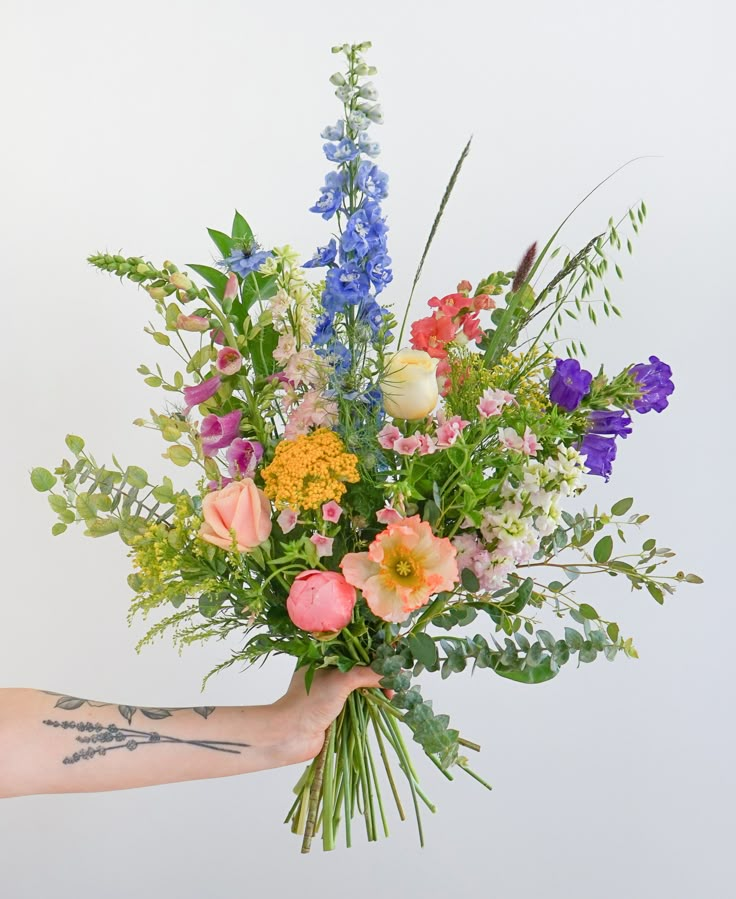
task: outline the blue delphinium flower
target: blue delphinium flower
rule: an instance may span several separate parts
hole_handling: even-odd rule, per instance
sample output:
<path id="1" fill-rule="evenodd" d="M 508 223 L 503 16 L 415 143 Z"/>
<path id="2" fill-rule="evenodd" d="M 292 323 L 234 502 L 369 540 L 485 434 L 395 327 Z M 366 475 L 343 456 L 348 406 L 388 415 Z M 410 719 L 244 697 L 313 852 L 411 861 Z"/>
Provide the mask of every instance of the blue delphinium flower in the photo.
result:
<path id="1" fill-rule="evenodd" d="M 387 311 L 376 302 L 375 298 L 369 296 L 362 300 L 358 308 L 357 319 L 358 322 L 364 322 L 368 324 L 374 337 L 378 334 L 385 318 Z"/>
<path id="2" fill-rule="evenodd" d="M 334 337 L 334 320 L 332 315 L 325 313 L 317 320 L 314 334 L 312 340 L 312 345 L 319 346 L 325 344 Z"/>
<path id="3" fill-rule="evenodd" d="M 586 457 L 586 467 L 590 473 L 604 477 L 606 482 L 609 480 L 612 470 L 612 463 L 616 456 L 616 448 L 615 438 L 588 433 L 584 437 L 578 448 L 580 453 Z"/>
<path id="4" fill-rule="evenodd" d="M 273 255 L 271 251 L 262 251 L 248 252 L 242 248 L 233 250 L 230 255 L 216 262 L 222 267 L 243 277 L 253 272 L 257 271 L 266 260 Z"/>
<path id="5" fill-rule="evenodd" d="M 323 297 L 323 304 L 326 312 L 331 313 L 342 311 L 347 305 L 357 305 L 363 297 L 368 296 L 370 289 L 370 281 L 362 267 L 354 263 L 346 263 L 338 267 L 329 269 L 326 278 L 326 287 Z"/>
<path id="6" fill-rule="evenodd" d="M 344 374 L 349 371 L 352 361 L 352 355 L 349 349 L 342 343 L 332 339 L 328 344 L 319 347 L 316 352 L 321 356 L 327 359 L 332 365 L 334 372 L 339 375 Z"/>
<path id="7" fill-rule="evenodd" d="M 341 141 L 345 136 L 345 123 L 343 119 L 341 119 L 333 126 L 326 126 L 320 135 L 323 139 L 331 141 Z"/>
<path id="8" fill-rule="evenodd" d="M 323 149 L 328 160 L 338 163 L 350 162 L 357 157 L 360 151 L 354 142 L 347 137 L 338 143 L 324 143 Z"/>
<path id="9" fill-rule="evenodd" d="M 361 153 L 369 157 L 374 158 L 380 154 L 380 147 L 379 143 L 372 140 L 371 139 L 367 131 L 359 132 L 358 141 L 358 147 Z"/>
<path id="10" fill-rule="evenodd" d="M 361 260 L 368 254 L 370 249 L 371 225 L 364 210 L 360 209 L 349 218 L 341 239 L 341 251 L 346 257 L 349 252 L 354 252 L 357 259 Z"/>
<path id="11" fill-rule="evenodd" d="M 318 247 L 311 259 L 303 263 L 304 268 L 320 267 L 333 263 L 336 257 L 337 251 L 336 239 L 332 238 L 326 246 Z"/>
<path id="12" fill-rule="evenodd" d="M 668 406 L 668 396 L 674 392 L 674 385 L 671 379 L 672 371 L 669 365 L 663 362 L 657 356 L 649 356 L 649 363 L 640 363 L 632 367 L 629 372 L 635 383 L 642 392 L 640 397 L 633 402 L 633 407 L 637 412 L 644 413 L 653 410 L 660 412 Z"/>
<path id="13" fill-rule="evenodd" d="M 393 276 L 392 271 L 389 267 L 391 263 L 391 258 L 384 253 L 379 252 L 369 258 L 366 264 L 366 271 L 374 287 L 376 293 L 380 293 L 388 283 L 392 282 Z"/>
<path id="14" fill-rule="evenodd" d="M 553 403 L 568 411 L 572 411 L 576 409 L 584 396 L 589 392 L 593 374 L 580 368 L 580 363 L 574 359 L 563 360 L 558 358 L 556 362 L 556 369 L 549 381 L 549 395 Z"/>
<path id="15" fill-rule="evenodd" d="M 339 208 L 342 202 L 343 196 L 343 174 L 336 172 L 331 172 L 326 175 L 324 184 L 321 195 L 317 202 L 309 211 L 320 213 L 325 220 L 329 220 Z"/>
<path id="16" fill-rule="evenodd" d="M 388 175 L 378 169 L 376 165 L 367 160 L 362 162 L 359 167 L 356 182 L 365 195 L 371 199 L 378 200 L 385 198 L 388 194 Z"/>
<path id="17" fill-rule="evenodd" d="M 600 435 L 620 436 L 626 438 L 631 432 L 632 419 L 622 410 L 594 410 L 589 413 L 588 417 L 587 428 L 588 432 Z"/>

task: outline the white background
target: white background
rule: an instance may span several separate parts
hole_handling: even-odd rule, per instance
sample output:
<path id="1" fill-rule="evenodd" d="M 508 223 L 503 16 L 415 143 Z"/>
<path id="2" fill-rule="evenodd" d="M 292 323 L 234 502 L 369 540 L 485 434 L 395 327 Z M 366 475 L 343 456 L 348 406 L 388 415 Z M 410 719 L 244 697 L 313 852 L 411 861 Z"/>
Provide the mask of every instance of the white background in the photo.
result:
<path id="1" fill-rule="evenodd" d="M 131 425 L 165 397 L 143 384 L 135 366 L 170 359 L 142 330 L 153 310 L 146 293 L 94 271 L 84 260 L 95 249 L 211 264 L 206 226 L 227 230 L 235 206 L 247 216 L 265 246 L 290 242 L 307 255 L 330 228 L 308 212 L 327 169 L 318 132 L 339 113 L 328 78 L 335 67 L 332 44 L 371 38 L 386 124 L 373 130 L 385 149 L 379 163 L 390 175 L 390 248 L 396 275 L 389 296 L 400 308 L 448 175 L 470 132 L 474 145 L 429 260 L 416 304 L 496 269 L 510 269 L 533 238 L 544 240 L 581 195 L 624 161 L 649 154 L 606 185 L 574 219 L 563 238 L 572 251 L 643 196 L 651 212 L 622 281 L 610 283 L 625 318 L 582 330 L 592 366 L 614 372 L 653 353 L 672 364 L 677 388 L 665 413 L 637 416 L 608 485 L 592 481 L 586 503 L 636 496 L 638 510 L 653 515 L 641 532 L 678 551 L 674 565 L 703 575 L 704 587 L 685 586 L 662 607 L 616 578 L 590 583 L 585 597 L 635 637 L 641 658 L 565 669 L 553 682 L 532 689 L 484 672 L 423 680 L 424 691 L 483 752 L 474 764 L 496 787 L 490 795 L 460 772 L 451 784 L 418 760 L 439 814 L 425 821 L 428 847 L 420 852 L 412 824 L 394 823 L 391 841 L 301 857 L 298 839 L 281 823 L 301 766 L 251 775 L 111 793 L 17 798 L 0 804 L 0 884 L 7 899 L 31 897 L 265 895 L 440 896 L 452 890 L 507 897 L 724 896 L 732 847 L 734 786 L 733 595 L 728 575 L 732 537 L 732 244 L 734 227 L 733 6 L 725 0 L 584 2 L 320 3 L 185 2 L 3 2 L 1 35 L 0 248 L 2 279 L 3 512 L 1 516 L 0 683 L 142 705 L 246 704 L 272 701 L 285 689 L 292 665 L 282 658 L 244 673 L 232 668 L 199 693 L 200 678 L 228 649 L 214 644 L 178 655 L 166 642 L 135 656 L 143 621 L 127 629 L 126 547 L 113 536 L 93 543 L 77 530 L 52 539 L 53 515 L 27 479 L 33 465 L 57 466 L 69 432 L 83 435 L 100 463 L 116 457 L 187 484 L 190 473 L 168 468 L 159 436 Z"/>

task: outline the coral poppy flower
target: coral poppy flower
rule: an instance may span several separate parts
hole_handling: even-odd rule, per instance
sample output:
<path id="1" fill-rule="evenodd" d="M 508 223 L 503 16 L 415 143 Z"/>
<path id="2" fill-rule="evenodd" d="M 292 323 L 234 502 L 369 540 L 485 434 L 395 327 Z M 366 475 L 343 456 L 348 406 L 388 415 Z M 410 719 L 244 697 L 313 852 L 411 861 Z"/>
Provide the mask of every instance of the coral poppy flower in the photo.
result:
<path id="1" fill-rule="evenodd" d="M 361 590 L 372 612 L 385 621 L 403 622 L 411 611 L 425 605 L 431 596 L 444 590 L 451 590 L 460 577 L 456 560 L 457 549 L 448 538 L 439 538 L 434 535 L 428 522 L 422 522 L 418 514 L 392 523 L 376 537 L 367 552 L 346 554 L 340 564 L 346 581 Z"/>

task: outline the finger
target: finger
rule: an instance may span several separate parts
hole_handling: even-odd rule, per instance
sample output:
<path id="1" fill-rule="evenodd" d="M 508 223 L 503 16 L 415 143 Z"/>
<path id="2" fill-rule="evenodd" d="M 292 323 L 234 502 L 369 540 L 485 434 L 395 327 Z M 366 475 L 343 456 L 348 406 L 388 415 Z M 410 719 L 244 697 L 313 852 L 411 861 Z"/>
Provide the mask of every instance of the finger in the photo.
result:
<path id="1" fill-rule="evenodd" d="M 366 688 L 379 688 L 383 675 L 374 671 L 369 666 L 357 666 L 350 670 L 351 682 L 351 689 Z"/>

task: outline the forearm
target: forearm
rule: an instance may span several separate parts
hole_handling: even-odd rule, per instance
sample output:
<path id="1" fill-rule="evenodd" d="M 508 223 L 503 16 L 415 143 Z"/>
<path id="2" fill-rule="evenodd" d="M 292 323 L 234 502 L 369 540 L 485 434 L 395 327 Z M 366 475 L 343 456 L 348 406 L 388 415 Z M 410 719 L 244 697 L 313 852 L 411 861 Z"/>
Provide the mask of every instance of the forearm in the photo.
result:
<path id="1" fill-rule="evenodd" d="M 298 735 L 288 732 L 288 723 L 275 705 L 153 709 L 82 700 L 31 689 L 0 689 L 0 798 L 41 793 L 107 791 L 189 780 L 235 775 L 289 764 L 306 759 Z"/>

